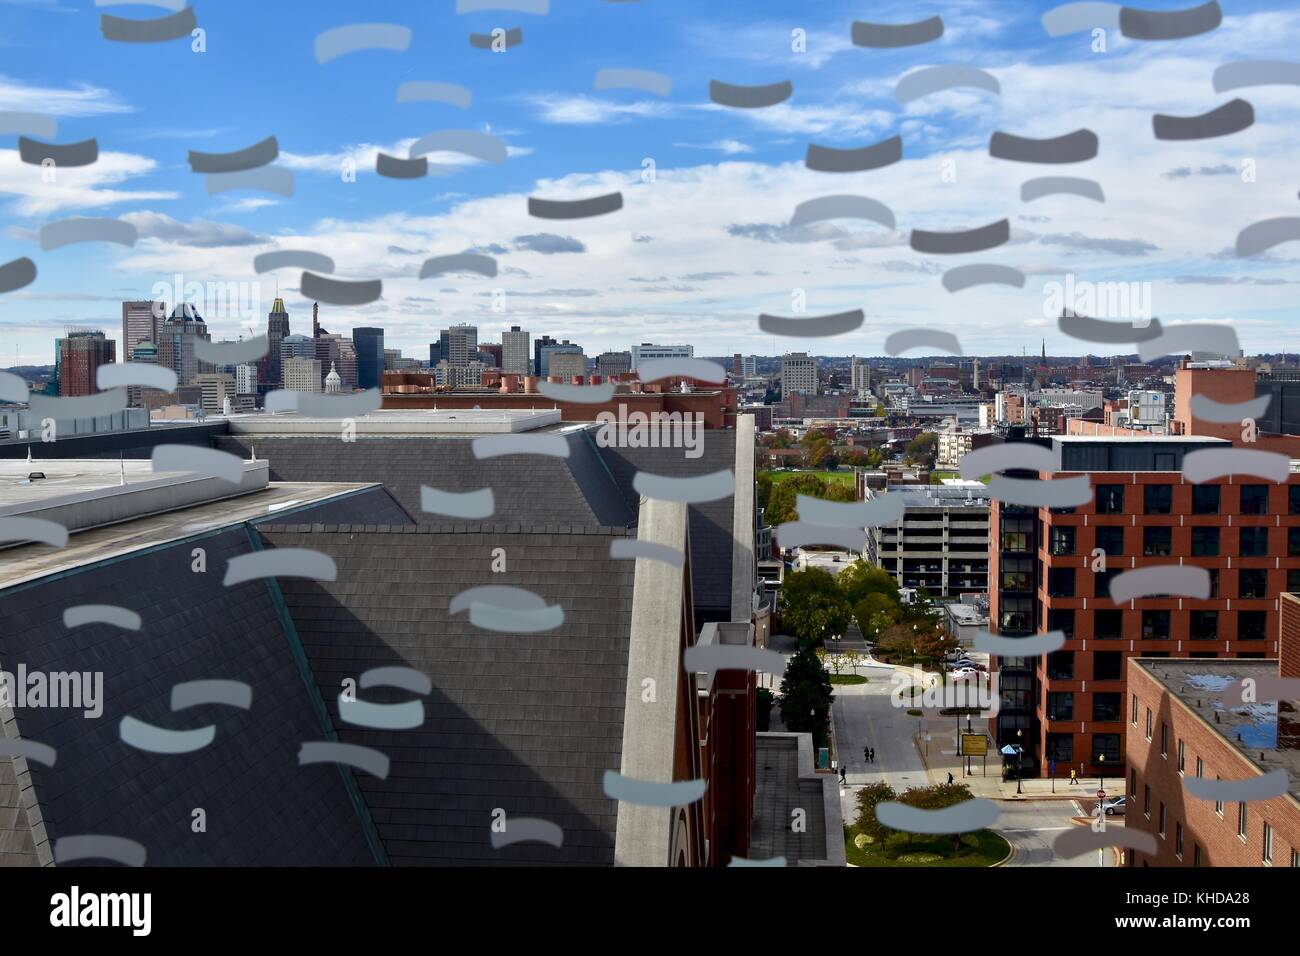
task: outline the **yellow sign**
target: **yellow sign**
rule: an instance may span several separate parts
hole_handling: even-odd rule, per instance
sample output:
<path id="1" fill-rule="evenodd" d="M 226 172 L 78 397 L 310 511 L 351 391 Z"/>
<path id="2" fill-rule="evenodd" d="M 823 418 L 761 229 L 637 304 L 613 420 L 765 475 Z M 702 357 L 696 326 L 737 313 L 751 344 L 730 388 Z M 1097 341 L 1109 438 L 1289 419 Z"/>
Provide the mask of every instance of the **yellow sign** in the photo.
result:
<path id="1" fill-rule="evenodd" d="M 985 756 L 987 752 L 987 737 L 982 734 L 961 734 L 961 744 L 960 755 L 965 756 Z"/>

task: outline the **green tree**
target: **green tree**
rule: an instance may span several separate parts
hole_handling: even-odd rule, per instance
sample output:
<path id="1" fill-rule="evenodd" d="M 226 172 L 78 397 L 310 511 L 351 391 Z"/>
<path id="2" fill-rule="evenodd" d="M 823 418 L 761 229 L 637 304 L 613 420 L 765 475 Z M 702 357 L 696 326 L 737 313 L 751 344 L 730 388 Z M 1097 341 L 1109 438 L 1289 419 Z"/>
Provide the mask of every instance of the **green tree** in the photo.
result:
<path id="1" fill-rule="evenodd" d="M 898 603 L 882 592 L 875 592 L 868 595 L 854 606 L 854 618 L 865 637 L 873 640 L 878 638 L 881 633 L 899 621 L 901 612 Z"/>
<path id="2" fill-rule="evenodd" d="M 923 432 L 916 438 L 909 442 L 905 448 L 905 455 L 908 461 L 917 464 L 932 466 L 937 452 L 937 433 L 931 432 Z"/>
<path id="3" fill-rule="evenodd" d="M 787 576 L 781 592 L 781 624 L 783 629 L 797 638 L 803 645 L 814 646 L 822 642 L 826 637 L 843 634 L 849 622 L 851 613 L 850 606 L 835 586 L 833 577 L 823 569 L 812 568 Z"/>
<path id="4" fill-rule="evenodd" d="M 895 578 L 882 568 L 863 559 L 859 559 L 839 573 L 836 582 L 841 592 L 850 603 L 855 606 L 870 594 L 885 594 L 895 605 L 899 605 L 899 589 Z"/>
<path id="5" fill-rule="evenodd" d="M 844 483 L 827 481 L 814 474 L 797 474 L 783 481 L 774 482 L 768 500 L 766 516 L 770 526 L 797 520 L 797 497 L 801 495 L 835 501 L 852 501 L 856 499 L 855 488 Z"/>
<path id="6" fill-rule="evenodd" d="M 895 790 L 887 783 L 882 781 L 868 784 L 860 788 L 857 794 L 857 801 L 859 810 L 856 824 L 859 831 L 868 835 L 878 842 L 883 842 L 891 831 L 878 821 L 875 810 L 878 804 L 896 800 L 897 796 Z"/>
<path id="7" fill-rule="evenodd" d="M 907 789 L 898 799 L 900 803 L 923 810 L 941 810 L 973 799 L 973 795 L 966 784 L 955 783 L 951 784 L 944 783 L 923 787 L 915 787 Z M 953 833 L 953 853 L 959 851 L 961 846 L 961 833 Z"/>
<path id="8" fill-rule="evenodd" d="M 792 436 L 788 429 L 783 428 L 777 430 L 770 442 L 769 447 L 775 449 L 783 449 L 793 447 L 794 441 Z"/>
<path id="9" fill-rule="evenodd" d="M 756 487 L 757 503 L 760 508 L 767 509 L 774 484 L 771 473 L 767 471 L 759 471 L 756 481 Z M 767 520 L 771 523 L 770 518 Z"/>
<path id="10" fill-rule="evenodd" d="M 813 736 L 814 751 L 822 745 L 828 725 L 833 693 L 830 677 L 810 647 L 802 647 L 788 661 L 781 684 L 781 705 L 782 719 L 788 730 L 795 732 L 810 732 Z"/>

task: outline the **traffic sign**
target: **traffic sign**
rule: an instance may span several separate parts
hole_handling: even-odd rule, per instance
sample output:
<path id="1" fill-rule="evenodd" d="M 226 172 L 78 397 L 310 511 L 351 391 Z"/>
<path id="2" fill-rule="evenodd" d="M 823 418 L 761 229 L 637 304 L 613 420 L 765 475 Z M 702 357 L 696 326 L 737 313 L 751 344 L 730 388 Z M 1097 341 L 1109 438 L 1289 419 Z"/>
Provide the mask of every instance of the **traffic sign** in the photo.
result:
<path id="1" fill-rule="evenodd" d="M 1103 789 L 1099 789 L 1097 792 L 1098 799 L 1104 800 L 1106 796 L 1106 791 Z"/>

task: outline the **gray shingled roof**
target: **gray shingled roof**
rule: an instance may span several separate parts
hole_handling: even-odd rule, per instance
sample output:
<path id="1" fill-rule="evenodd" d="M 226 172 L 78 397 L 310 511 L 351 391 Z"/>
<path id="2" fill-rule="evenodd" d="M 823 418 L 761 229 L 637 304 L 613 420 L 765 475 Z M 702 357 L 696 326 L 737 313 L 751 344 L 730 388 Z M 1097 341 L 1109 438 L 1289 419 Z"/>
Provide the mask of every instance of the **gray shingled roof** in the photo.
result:
<path id="1" fill-rule="evenodd" d="M 417 523 L 385 487 L 378 486 L 339 495 L 320 502 L 294 508 L 286 508 L 253 522 L 282 524 L 291 521 L 295 523 L 402 525 Z"/>
<path id="2" fill-rule="evenodd" d="M 261 526 L 259 530 L 270 546 L 312 548 L 330 554 L 338 566 L 338 581 L 282 580 L 283 594 L 321 693 L 343 741 L 384 750 L 393 761 L 388 779 L 356 775 L 389 858 L 395 864 L 612 864 L 617 804 L 603 795 L 603 773 L 620 768 L 634 561 L 609 559 L 610 541 L 630 534 L 615 528 L 494 524 L 480 527 L 426 525 L 385 530 L 359 527 Z M 412 666 L 432 679 L 433 691 L 425 703 L 425 724 L 414 730 L 367 730 L 338 722 L 337 699 L 343 681 L 376 666 Z M 532 634 L 499 634 L 470 625 L 467 612 L 448 616 L 450 598 L 469 587 L 492 584 L 521 586 L 564 608 L 566 621 L 554 631 Z M 531 843 L 492 850 L 489 826 L 498 807 L 509 817 L 541 817 L 563 827 L 563 848 Z M 360 699 L 381 702 L 412 699 L 408 691 L 359 691 Z M 505 549 L 506 573 L 492 573 L 492 551 Z"/>
<path id="3" fill-rule="evenodd" d="M 14 711 L 20 736 L 57 748 L 54 768 L 0 757 L 0 763 L 19 769 L 18 781 L 42 862 L 48 862 L 53 841 L 68 835 L 105 834 L 135 839 L 147 847 L 149 865 L 368 865 L 377 861 L 366 840 L 364 817 L 343 773 L 331 765 L 298 766 L 299 744 L 324 738 L 328 727 L 308 688 L 268 582 L 258 580 L 226 589 L 222 583 L 228 559 L 253 549 L 249 532 L 242 526 L 92 565 L 0 592 L 0 667 L 13 672 L 21 661 L 31 671 L 103 672 L 103 715 L 94 720 L 79 710 L 26 707 Z M 126 714 L 168 729 L 191 729 L 211 723 L 217 726 L 215 742 L 198 752 L 166 756 L 138 751 L 119 740 L 119 724 Z M 172 714 L 169 694 L 175 683 L 214 678 L 244 681 L 254 688 L 251 711 L 210 704 Z M 63 609 L 79 604 L 119 604 L 137 611 L 144 621 L 138 633 L 100 624 L 68 629 L 62 624 Z M 207 572 L 193 572 L 191 553 L 197 546 L 206 550 Z M 207 833 L 191 832 L 193 809 L 206 810 Z M 0 806 L 8 806 L 5 778 L 0 775 Z"/>
<path id="4" fill-rule="evenodd" d="M 566 435 L 572 453 L 568 459 L 531 455 L 514 455 L 482 460 L 474 459 L 471 438 L 401 439 L 359 438 L 353 442 L 317 437 L 224 436 L 214 439 L 214 447 L 248 458 L 250 447 L 259 458 L 269 460 L 271 481 L 381 481 L 410 515 L 420 517 L 420 488 L 423 483 L 443 491 L 466 492 L 489 486 L 494 488 L 496 507 L 493 521 L 624 526 L 636 523 L 636 510 L 621 500 L 609 475 L 581 432 Z"/>
<path id="5" fill-rule="evenodd" d="M 823 785 L 820 779 L 808 780 L 799 778 L 798 742 L 793 735 L 773 737 L 761 734 L 757 737 L 755 802 L 749 858 L 757 860 L 785 857 L 788 866 L 794 866 L 801 860 L 824 860 L 826 856 L 826 815 L 823 805 Z M 803 809 L 806 829 L 797 833 L 791 829 L 792 810 Z"/>

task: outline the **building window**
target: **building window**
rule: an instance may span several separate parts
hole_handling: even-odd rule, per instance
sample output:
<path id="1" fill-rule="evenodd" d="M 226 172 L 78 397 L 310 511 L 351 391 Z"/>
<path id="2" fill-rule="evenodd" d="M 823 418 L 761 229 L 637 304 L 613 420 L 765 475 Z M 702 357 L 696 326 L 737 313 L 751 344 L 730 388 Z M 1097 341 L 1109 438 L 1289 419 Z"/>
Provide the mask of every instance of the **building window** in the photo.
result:
<path id="1" fill-rule="evenodd" d="M 1148 819 L 1150 819 L 1151 813 L 1151 794 L 1149 785 L 1144 785 L 1143 790 L 1143 810 L 1144 816 Z"/>
<path id="2" fill-rule="evenodd" d="M 1055 597 L 1073 597 L 1075 593 L 1075 568 L 1050 568 L 1048 572 L 1048 595 Z"/>
<path id="3" fill-rule="evenodd" d="M 1135 768 L 1130 769 L 1130 781 L 1128 791 L 1130 795 L 1136 795 L 1137 789 L 1137 773 Z"/>
<path id="4" fill-rule="evenodd" d="M 1242 527 L 1239 531 L 1240 539 L 1239 552 L 1241 557 L 1263 557 L 1268 555 L 1268 527 L 1256 527 L 1252 528 Z"/>
<path id="5" fill-rule="evenodd" d="M 1273 857 L 1273 834 L 1272 827 L 1267 823 L 1263 823 L 1262 860 L 1265 865 L 1271 865 Z"/>
<path id="6" fill-rule="evenodd" d="M 1288 510 L 1289 514 L 1294 515 L 1300 514 L 1300 485 L 1294 484 L 1288 485 Z"/>
<path id="7" fill-rule="evenodd" d="M 1093 638 L 1099 640 L 1117 640 L 1122 638 L 1122 630 L 1123 610 L 1098 610 L 1093 614 L 1094 630 Z"/>
<path id="8" fill-rule="evenodd" d="M 1093 679 L 1099 681 L 1113 681 L 1122 679 L 1122 653 L 1118 651 L 1098 651 L 1093 653 Z"/>
<path id="9" fill-rule="evenodd" d="M 1223 801 L 1216 801 L 1215 806 L 1215 813 L 1221 818 L 1223 818 L 1225 809 L 1225 805 Z M 1217 773 L 1215 776 L 1216 781 L 1220 780 L 1221 778 Z"/>
<path id="10" fill-rule="evenodd" d="M 1210 611 L 1198 610 L 1190 612 L 1189 636 L 1191 640 L 1212 640 L 1218 637 L 1218 611 Z"/>
<path id="11" fill-rule="evenodd" d="M 1177 742 L 1177 769 L 1180 775 L 1185 773 L 1185 741 L 1180 738 Z"/>
<path id="12" fill-rule="evenodd" d="M 1066 556 L 1075 554 L 1075 543 L 1076 529 L 1072 526 L 1054 526 L 1050 529 L 1049 546 L 1049 553 L 1054 556 Z"/>
<path id="13" fill-rule="evenodd" d="M 1287 554 L 1288 557 L 1295 557 L 1300 556 L 1300 527 L 1289 527 L 1287 530 L 1287 539 L 1288 543 Z"/>
<path id="14" fill-rule="evenodd" d="M 1146 713 L 1146 718 L 1145 737 L 1148 742 L 1152 741 L 1153 721 L 1153 715 L 1152 711 L 1148 706 Z"/>
<path id="15" fill-rule="evenodd" d="M 1093 708 L 1092 719 L 1096 722 L 1113 722 L 1121 720 L 1121 694 L 1117 692 L 1093 693 Z"/>
<path id="16" fill-rule="evenodd" d="M 1183 855 L 1183 827 L 1181 823 L 1175 823 L 1175 853 L 1180 860 Z"/>
<path id="17" fill-rule="evenodd" d="M 1267 633 L 1267 611 L 1243 611 L 1238 613 L 1238 620 L 1237 639 L 1242 640 L 1261 641 L 1266 639 Z"/>
<path id="18" fill-rule="evenodd" d="M 1160 750 L 1161 756 L 1167 758 L 1169 749 L 1169 739 L 1168 726 L 1165 722 L 1161 722 L 1161 739 Z"/>
<path id="19" fill-rule="evenodd" d="M 1158 820 L 1158 833 L 1163 840 L 1166 835 L 1166 806 L 1163 801 L 1159 803 Z"/>
<path id="20" fill-rule="evenodd" d="M 1199 778 L 1203 776 L 1203 758 L 1198 757 L 1196 761 L 1196 771 L 1195 775 Z"/>
<path id="21" fill-rule="evenodd" d="M 1067 639 L 1073 639 L 1075 631 L 1075 611 L 1071 609 L 1049 609 L 1047 624 L 1048 630 L 1057 630 L 1062 631 Z"/>
<path id="22" fill-rule="evenodd" d="M 1000 610 L 1000 628 L 1002 632 L 1019 633 L 1026 633 L 1034 630 L 1034 620 L 1032 616 L 1032 601 L 1028 598 L 1004 598 Z"/>
<path id="23" fill-rule="evenodd" d="M 1110 599 L 1110 595 L 1111 583 L 1113 579 L 1124 572 L 1122 568 L 1110 568 L 1103 571 L 1098 571 L 1094 573 L 1094 598 Z"/>
<path id="24" fill-rule="evenodd" d="M 1100 758 L 1104 757 L 1104 764 L 1118 766 L 1120 759 L 1120 734 L 1102 733 L 1104 734 L 1094 734 L 1092 738 L 1092 754 L 1091 759 L 1094 764 L 1100 762 Z"/>
<path id="25" fill-rule="evenodd" d="M 1124 527 L 1116 525 L 1098 526 L 1095 530 L 1095 547 L 1099 548 L 1108 556 L 1116 556 L 1123 555 L 1124 535 Z"/>
<path id="26" fill-rule="evenodd" d="M 1137 726 L 1138 722 L 1138 704 L 1137 695 L 1133 694 L 1131 697 L 1131 722 L 1133 726 Z"/>
<path id="27" fill-rule="evenodd" d="M 1073 735 L 1069 733 L 1048 733 L 1046 738 L 1048 759 L 1059 764 L 1069 764 L 1073 762 Z"/>
<path id="28" fill-rule="evenodd" d="M 1047 695 L 1047 716 L 1049 721 L 1073 720 L 1073 693 L 1049 691 Z"/>
<path id="29" fill-rule="evenodd" d="M 1238 573 L 1238 597 L 1244 599 L 1262 599 L 1266 597 L 1268 573 L 1266 569 L 1241 569 Z"/>
<path id="30" fill-rule="evenodd" d="M 1269 489 L 1267 485 L 1253 484 L 1240 486 L 1240 513 L 1244 515 L 1263 515 L 1268 513 L 1268 505 Z"/>
<path id="31" fill-rule="evenodd" d="M 1217 485 L 1194 485 L 1192 491 L 1192 514 L 1197 515 L 1214 515 L 1219 513 L 1220 508 L 1221 486 Z"/>
<path id="32" fill-rule="evenodd" d="M 1287 585 L 1286 590 L 1291 593 L 1300 593 L 1300 569 L 1287 569 Z"/>
<path id="33" fill-rule="evenodd" d="M 1248 825 L 1247 804 L 1244 802 L 1239 803 L 1238 822 L 1238 835 L 1241 840 L 1245 841 L 1247 837 Z"/>
<path id="34" fill-rule="evenodd" d="M 1209 599 L 1219 599 L 1219 569 L 1215 568 L 1209 568 L 1208 571 L 1210 583 Z"/>
<path id="35" fill-rule="evenodd" d="M 1124 514 L 1124 497 L 1125 489 L 1123 484 L 1098 484 L 1095 493 L 1096 510 L 1098 514 Z"/>
<path id="36" fill-rule="evenodd" d="M 1148 556 L 1170 556 L 1172 547 L 1172 528 L 1165 526 L 1148 526 L 1143 529 L 1143 555 Z"/>
<path id="37" fill-rule="evenodd" d="M 1072 651 L 1056 651 L 1049 655 L 1047 666 L 1048 675 L 1049 679 L 1058 680 L 1072 680 L 1074 676 L 1074 655 Z"/>
<path id="38" fill-rule="evenodd" d="M 1001 561 L 1001 590 L 1018 591 L 1029 591 L 1032 571 L 1032 562 L 1030 558 L 1006 558 Z"/>
<path id="39" fill-rule="evenodd" d="M 1167 640 L 1170 636 L 1170 610 L 1143 610 L 1142 615 L 1142 640 Z"/>
<path id="40" fill-rule="evenodd" d="M 1144 486 L 1144 513 L 1148 515 L 1159 515 L 1170 514 L 1172 510 L 1172 485 L 1166 484 L 1149 484 Z"/>
<path id="41" fill-rule="evenodd" d="M 1194 867 L 1200 867 L 1203 865 L 1202 860 L 1202 852 L 1199 844 L 1194 844 L 1194 851 L 1193 855 L 1194 861 Z"/>
<path id="42" fill-rule="evenodd" d="M 1197 557 L 1218 556 L 1220 552 L 1220 529 L 1216 527 L 1192 527 L 1191 532 L 1191 556 Z"/>
<path id="43" fill-rule="evenodd" d="M 1002 550 L 1012 552 L 1029 552 L 1033 526 L 1031 517 L 1016 517 L 1004 517 L 1001 523 Z"/>

